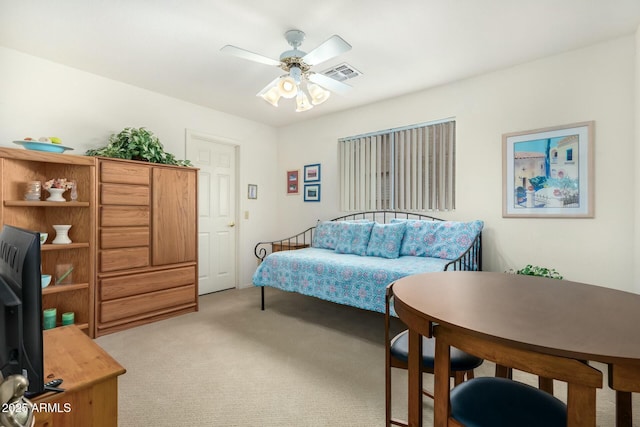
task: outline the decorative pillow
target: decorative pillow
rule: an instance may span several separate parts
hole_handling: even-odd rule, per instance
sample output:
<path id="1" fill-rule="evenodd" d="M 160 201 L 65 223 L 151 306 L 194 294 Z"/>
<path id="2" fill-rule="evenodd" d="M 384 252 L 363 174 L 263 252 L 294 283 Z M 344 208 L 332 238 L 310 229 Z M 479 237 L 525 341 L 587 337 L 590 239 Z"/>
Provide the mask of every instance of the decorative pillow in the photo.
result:
<path id="1" fill-rule="evenodd" d="M 395 218 L 391 220 L 391 224 L 398 223 L 404 223 L 406 227 L 400 250 L 400 256 L 416 256 L 427 257 L 427 246 L 432 244 L 435 228 L 439 221 L 420 220 L 400 219 Z"/>
<path id="2" fill-rule="evenodd" d="M 484 223 L 478 220 L 470 222 L 446 221 L 435 221 L 392 219 L 390 223 L 405 222 L 406 226 L 405 234 L 400 251 L 401 256 L 415 256 L 432 257 L 451 260 L 456 259 L 467 250 L 475 238 L 482 230 Z"/>
<path id="3" fill-rule="evenodd" d="M 452 260 L 456 259 L 464 253 L 470 246 L 475 238 L 481 231 L 484 225 L 483 221 L 477 220 L 476 221 L 466 222 L 447 221 L 441 222 L 436 222 L 435 232 L 431 244 L 426 247 L 426 256 Z"/>
<path id="4" fill-rule="evenodd" d="M 362 256 L 366 255 L 369 239 L 374 223 L 372 222 L 360 222 L 356 223 L 348 222 L 339 222 L 339 232 L 335 251 L 338 253 L 354 254 Z"/>
<path id="5" fill-rule="evenodd" d="M 403 221 L 398 223 L 384 224 L 375 223 L 372 229 L 367 249 L 366 255 L 371 256 L 375 256 L 387 258 L 398 258 L 402 241 L 405 231 L 406 224 Z"/>
<path id="6" fill-rule="evenodd" d="M 312 246 L 318 248 L 331 249 L 335 249 L 336 246 L 340 223 L 333 221 L 324 221 L 326 222 L 321 222 L 316 225 L 315 233 L 312 242 Z"/>

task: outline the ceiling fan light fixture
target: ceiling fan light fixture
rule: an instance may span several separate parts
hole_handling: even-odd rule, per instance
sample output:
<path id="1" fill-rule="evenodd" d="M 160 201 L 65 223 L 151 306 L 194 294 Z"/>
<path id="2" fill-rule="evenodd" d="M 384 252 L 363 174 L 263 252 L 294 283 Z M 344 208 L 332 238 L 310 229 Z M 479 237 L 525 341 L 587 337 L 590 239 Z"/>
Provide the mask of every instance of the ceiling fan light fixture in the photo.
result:
<path id="1" fill-rule="evenodd" d="M 264 93 L 261 93 L 257 95 L 263 98 L 263 99 L 271 104 L 276 107 L 278 107 L 278 102 L 281 96 L 281 94 L 277 86 L 273 86 Z"/>
<path id="2" fill-rule="evenodd" d="M 311 101 L 313 105 L 319 105 L 326 101 L 330 96 L 331 92 L 323 88 L 316 84 L 308 84 L 308 90 L 311 97 Z"/>
<path id="3" fill-rule="evenodd" d="M 314 66 L 329 60 L 351 49 L 351 45 L 337 35 L 333 35 L 308 53 L 298 49 L 305 38 L 304 32 L 297 30 L 290 30 L 285 33 L 285 37 L 292 49 L 286 51 L 281 54 L 278 61 L 253 52 L 230 45 L 223 46 L 220 50 L 241 58 L 268 65 L 274 65 L 288 73 L 277 77 L 257 94 L 272 105 L 277 107 L 281 97 L 291 99 L 296 98 L 296 112 L 306 111 L 326 101 L 334 91 L 339 94 L 346 93 L 350 86 L 323 74 L 317 74 L 310 69 Z"/>
<path id="4" fill-rule="evenodd" d="M 312 108 L 313 108 L 313 106 L 309 101 L 309 100 L 307 96 L 301 88 L 297 93 L 296 98 L 296 112 L 301 112 L 306 111 Z"/>
<path id="5" fill-rule="evenodd" d="M 277 87 L 281 96 L 290 99 L 296 96 L 298 92 L 297 86 L 295 80 L 290 76 L 286 76 L 281 78 L 278 82 Z"/>

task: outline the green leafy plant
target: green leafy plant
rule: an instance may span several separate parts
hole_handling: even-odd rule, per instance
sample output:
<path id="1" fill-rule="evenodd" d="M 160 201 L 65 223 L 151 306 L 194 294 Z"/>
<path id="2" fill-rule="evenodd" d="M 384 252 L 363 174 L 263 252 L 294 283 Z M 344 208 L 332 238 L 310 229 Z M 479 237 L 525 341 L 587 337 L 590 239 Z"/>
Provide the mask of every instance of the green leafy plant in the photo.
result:
<path id="1" fill-rule="evenodd" d="M 528 275 L 544 277 L 556 279 L 563 279 L 563 276 L 556 270 L 538 266 L 534 266 L 530 264 L 525 266 L 525 267 L 521 269 L 516 271 L 516 274 Z"/>
<path id="2" fill-rule="evenodd" d="M 128 127 L 117 134 L 112 134 L 109 139 L 109 144 L 102 148 L 87 150 L 86 155 L 93 156 L 99 156 L 124 159 L 148 161 L 154 163 L 183 166 L 193 166 L 189 160 L 177 160 L 173 154 L 165 152 L 163 146 L 157 137 L 150 131 L 143 127 L 139 128 L 134 128 Z"/>

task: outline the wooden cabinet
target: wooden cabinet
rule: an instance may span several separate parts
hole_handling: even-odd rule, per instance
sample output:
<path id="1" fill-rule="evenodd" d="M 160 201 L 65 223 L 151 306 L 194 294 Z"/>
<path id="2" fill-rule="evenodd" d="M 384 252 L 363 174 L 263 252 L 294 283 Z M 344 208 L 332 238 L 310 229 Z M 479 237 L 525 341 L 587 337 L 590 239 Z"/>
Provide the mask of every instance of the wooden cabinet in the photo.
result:
<path id="1" fill-rule="evenodd" d="M 152 230 L 153 234 L 152 261 L 154 266 L 196 261 L 196 247 L 193 243 L 193 236 L 197 236 L 197 198 L 196 187 L 197 173 L 185 168 L 176 169 L 160 168 L 154 168 L 152 178 L 154 190 L 153 195 Z"/>
<path id="2" fill-rule="evenodd" d="M 0 172 L 1 186 L 0 224 L 7 224 L 35 231 L 49 233 L 48 241 L 42 246 L 42 272 L 53 276 L 52 283 L 43 290 L 43 308 L 56 308 L 60 318 L 60 313 L 74 311 L 76 324 L 88 335 L 94 337 L 94 284 L 95 276 L 94 248 L 96 222 L 95 213 L 95 174 L 96 160 L 91 157 L 49 153 L 9 148 L 0 148 Z M 28 181 L 39 181 L 43 183 L 54 178 L 64 178 L 77 181 L 78 195 L 77 201 L 69 201 L 69 190 L 63 194 L 67 202 L 56 202 L 46 201 L 47 193 L 43 189 L 40 201 L 27 201 L 23 199 Z M 53 224 L 70 224 L 69 237 L 73 240 L 71 244 L 51 244 L 56 234 Z M 73 265 L 71 284 L 56 284 L 56 266 Z"/>
<path id="3" fill-rule="evenodd" d="M 125 374 L 125 369 L 115 360 L 94 342 L 84 335 L 74 326 L 66 326 L 45 331 L 43 335 L 45 350 L 44 368 L 46 378 L 60 378 L 64 381 L 61 386 L 65 391 L 61 393 L 48 392 L 31 399 L 41 410 L 35 413 L 35 427 L 69 426 L 116 427 L 118 414 L 118 376 Z"/>
<path id="4" fill-rule="evenodd" d="M 96 304 L 97 318 L 97 336 L 183 313 L 197 310 L 197 169 L 100 158 L 98 162 L 99 190 L 97 292 Z"/>

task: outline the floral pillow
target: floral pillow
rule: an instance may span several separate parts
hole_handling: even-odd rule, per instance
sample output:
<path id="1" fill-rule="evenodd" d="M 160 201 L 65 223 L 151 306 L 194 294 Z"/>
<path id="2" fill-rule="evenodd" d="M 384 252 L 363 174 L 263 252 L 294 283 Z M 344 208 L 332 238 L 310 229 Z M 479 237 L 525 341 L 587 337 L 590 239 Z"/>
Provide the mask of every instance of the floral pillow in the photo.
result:
<path id="1" fill-rule="evenodd" d="M 405 231 L 406 224 L 403 221 L 398 223 L 386 224 L 375 223 L 371 232 L 366 254 L 369 256 L 375 256 L 393 259 L 399 256 L 401 245 Z"/>
<path id="2" fill-rule="evenodd" d="M 461 222 L 447 221 L 437 222 L 434 235 L 430 240 L 431 244 L 427 246 L 426 256 L 452 260 L 456 259 L 462 255 L 470 246 L 475 238 L 481 231 L 484 225 L 483 221 L 477 220 L 469 222 Z"/>
<path id="3" fill-rule="evenodd" d="M 413 220 L 395 219 L 390 220 L 392 224 L 397 223 L 404 223 L 406 226 L 404 237 L 401 244 L 400 253 L 401 256 L 416 256 L 427 257 L 427 246 L 429 245 L 435 230 L 436 221 L 420 220 Z"/>
<path id="4" fill-rule="evenodd" d="M 400 251 L 400 256 L 416 256 L 431 257 L 454 260 L 465 252 L 482 229 L 484 222 L 478 220 L 470 222 L 446 221 L 434 221 L 412 220 L 393 219 L 391 223 L 406 222 L 405 234 Z"/>
<path id="5" fill-rule="evenodd" d="M 368 245 L 370 236 L 374 223 L 372 222 L 360 222 L 356 223 L 350 222 L 339 222 L 339 232 L 337 242 L 335 249 L 336 253 L 354 254 L 362 256 L 366 255 Z"/>
<path id="6" fill-rule="evenodd" d="M 312 242 L 312 246 L 316 248 L 332 249 L 336 248 L 337 239 L 339 231 L 339 223 L 334 221 L 325 221 L 317 224 L 313 238 Z"/>

